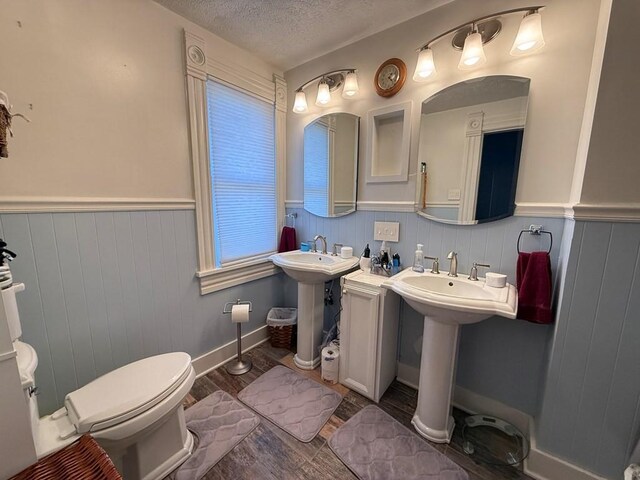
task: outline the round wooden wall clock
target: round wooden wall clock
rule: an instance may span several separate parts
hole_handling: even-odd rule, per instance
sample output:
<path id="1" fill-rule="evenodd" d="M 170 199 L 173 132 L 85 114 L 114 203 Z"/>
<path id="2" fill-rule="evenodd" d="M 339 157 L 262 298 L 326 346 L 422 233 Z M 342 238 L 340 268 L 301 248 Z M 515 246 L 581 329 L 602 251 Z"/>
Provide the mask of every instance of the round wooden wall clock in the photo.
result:
<path id="1" fill-rule="evenodd" d="M 407 74 L 407 69 L 405 64 L 400 58 L 391 58 L 380 65 L 375 75 L 374 80 L 376 91 L 381 97 L 391 97 L 401 90 L 405 82 Z"/>

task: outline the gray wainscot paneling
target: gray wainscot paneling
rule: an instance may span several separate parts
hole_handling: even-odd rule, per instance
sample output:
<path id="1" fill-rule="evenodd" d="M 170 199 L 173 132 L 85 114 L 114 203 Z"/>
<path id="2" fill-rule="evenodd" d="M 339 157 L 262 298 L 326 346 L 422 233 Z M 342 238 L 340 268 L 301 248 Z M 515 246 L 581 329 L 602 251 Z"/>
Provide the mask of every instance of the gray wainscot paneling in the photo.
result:
<path id="1" fill-rule="evenodd" d="M 447 253 L 452 250 L 458 251 L 459 272 L 468 272 L 474 261 L 492 265 L 491 271 L 507 274 L 510 282 L 515 284 L 516 242 L 520 230 L 532 224 L 542 224 L 555 235 L 551 255 L 554 280 L 562 240 L 564 219 L 513 217 L 496 222 L 472 226 L 461 226 L 436 223 L 412 213 L 358 211 L 348 216 L 331 219 L 317 217 L 301 209 L 288 209 L 298 214 L 296 221 L 297 236 L 299 241 L 311 240 L 315 234 L 325 235 L 330 246 L 335 242 L 353 246 L 355 256 L 361 253 L 368 242 L 373 252 L 380 248 L 380 242 L 373 242 L 374 221 L 396 221 L 400 223 L 400 242 L 390 244 L 391 250 L 400 254 L 404 267 L 411 266 L 416 243 L 423 243 L 425 255 L 440 256 L 442 271 L 448 270 Z M 537 325 L 522 321 L 494 317 L 478 324 L 465 326 L 461 330 L 460 349 L 457 374 L 457 384 L 482 395 L 495 399 L 532 415 L 536 413 L 553 326 Z M 402 306 L 399 362 L 412 367 L 419 368 L 423 324 L 421 316 L 403 302 Z M 523 250 L 547 250 L 548 236 L 535 237 L 528 235 L 523 239 Z M 294 291 L 296 282 L 289 281 L 291 285 L 287 290 Z"/>
<path id="2" fill-rule="evenodd" d="M 640 437 L 640 223 L 575 222 L 570 253 L 567 259 L 563 293 L 549 363 L 549 367 L 541 411 L 537 423 L 537 438 L 539 447 L 607 478 L 621 478 L 633 448 Z"/>
<path id="3" fill-rule="evenodd" d="M 263 279 L 204 296 L 200 296 L 198 282 L 194 275 L 196 270 L 195 216 L 194 211 L 171 211 L 75 213 L 0 214 L 0 235 L 19 256 L 11 265 L 15 281 L 25 283 L 27 289 L 18 295 L 24 339 L 38 351 L 39 361 L 36 377 L 41 393 L 38 401 L 43 415 L 63 405 L 64 396 L 100 375 L 140 358 L 171 351 L 186 351 L 194 357 L 212 350 L 234 339 L 236 331 L 228 315 L 222 315 L 224 303 L 239 298 L 252 301 L 254 309 L 245 333 L 264 325 L 269 308 L 283 303 L 284 274 Z"/>

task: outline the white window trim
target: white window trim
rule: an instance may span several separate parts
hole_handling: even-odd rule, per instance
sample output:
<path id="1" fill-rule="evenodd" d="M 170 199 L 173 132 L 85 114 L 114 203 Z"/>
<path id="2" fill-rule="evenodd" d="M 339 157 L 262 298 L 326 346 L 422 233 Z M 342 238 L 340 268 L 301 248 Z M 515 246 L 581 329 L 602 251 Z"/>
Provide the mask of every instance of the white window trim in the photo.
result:
<path id="1" fill-rule="evenodd" d="M 273 265 L 267 258 L 270 253 L 260 255 L 235 262 L 216 269 L 213 236 L 212 198 L 207 117 L 207 78 L 212 77 L 275 104 L 276 186 L 277 208 L 277 231 L 280 231 L 284 223 L 285 147 L 286 137 L 286 83 L 281 76 L 274 74 L 272 79 L 268 79 L 244 67 L 225 64 L 215 59 L 207 58 L 205 40 L 185 30 L 185 57 L 191 152 L 194 184 L 197 238 L 198 242 L 196 275 L 200 281 L 201 295 L 214 292 L 279 273 L 280 269 Z"/>

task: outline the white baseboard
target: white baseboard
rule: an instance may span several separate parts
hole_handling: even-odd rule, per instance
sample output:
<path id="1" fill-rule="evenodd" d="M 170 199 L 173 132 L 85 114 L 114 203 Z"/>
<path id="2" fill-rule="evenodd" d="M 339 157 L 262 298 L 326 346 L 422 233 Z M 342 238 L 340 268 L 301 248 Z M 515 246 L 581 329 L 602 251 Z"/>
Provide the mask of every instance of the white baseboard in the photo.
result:
<path id="1" fill-rule="evenodd" d="M 196 379 L 219 367 L 235 357 L 237 354 L 237 341 L 234 340 L 226 344 L 200 356 L 192 360 L 192 364 L 196 372 Z M 261 327 L 243 335 L 242 338 L 243 353 L 256 347 L 266 342 L 269 338 L 267 326 L 265 325 Z"/>
<path id="2" fill-rule="evenodd" d="M 455 386 L 453 403 L 457 408 L 472 414 L 480 413 L 500 418 L 512 424 L 528 437 L 530 442 L 530 453 L 524 464 L 524 473 L 538 480 L 607 480 L 602 477 L 587 471 L 580 467 L 557 457 L 538 448 L 535 437 L 534 419 L 525 413 L 498 401 L 478 394 L 459 386 Z M 416 389 L 419 382 L 419 368 L 398 362 L 397 369 L 397 381 Z"/>
<path id="3" fill-rule="evenodd" d="M 529 415 L 521 411 L 496 400 L 481 395 L 464 388 L 456 385 L 454 389 L 454 394 L 453 405 L 466 412 L 473 414 L 484 414 L 500 418 L 512 424 L 526 436 L 530 435 L 530 426 L 532 419 Z"/>
<path id="4" fill-rule="evenodd" d="M 530 436 L 530 452 L 528 457 L 524 463 L 524 472 L 528 475 L 538 480 L 606 480 L 605 478 L 583 469 L 578 466 L 550 454 L 538 448 L 535 436 L 535 431 L 533 427 Z"/>
<path id="5" fill-rule="evenodd" d="M 416 367 L 399 362 L 397 364 L 397 375 L 396 377 L 397 381 L 417 390 L 419 383 L 419 375 L 420 371 L 419 367 Z"/>

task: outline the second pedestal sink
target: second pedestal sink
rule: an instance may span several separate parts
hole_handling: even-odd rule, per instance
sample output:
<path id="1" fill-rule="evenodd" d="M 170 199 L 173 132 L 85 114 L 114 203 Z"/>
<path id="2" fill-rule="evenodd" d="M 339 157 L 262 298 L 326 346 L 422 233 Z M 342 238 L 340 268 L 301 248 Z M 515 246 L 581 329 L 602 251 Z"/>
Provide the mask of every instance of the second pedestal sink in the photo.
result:
<path id="1" fill-rule="evenodd" d="M 297 350 L 294 361 L 299 368 L 311 370 L 318 366 L 320 362 L 320 353 L 317 348 L 321 345 L 324 314 L 324 283 L 348 273 L 356 267 L 359 261 L 358 257 L 343 258 L 326 254 L 297 251 L 292 251 L 273 255 L 268 258 L 276 265 L 282 268 L 285 273 L 298 282 L 298 317 Z"/>
<path id="2" fill-rule="evenodd" d="M 515 319 L 517 310 L 517 292 L 514 286 L 508 284 L 503 288 L 494 288 L 486 286 L 483 280 L 474 281 L 461 277 L 450 277 L 446 274 L 417 273 L 407 269 L 386 281 L 383 285 L 401 295 L 409 305 L 424 316 L 424 327 L 419 386 L 418 403 L 412 422 L 417 431 L 429 440 L 440 443 L 449 443 L 455 425 L 451 412 L 451 401 L 453 393 L 455 366 L 457 355 L 459 325 L 476 323 L 495 315 Z"/>

